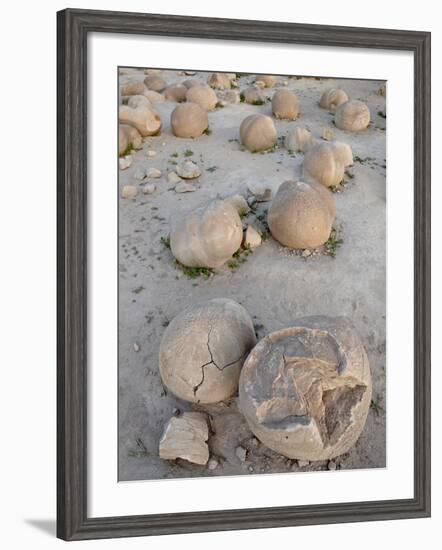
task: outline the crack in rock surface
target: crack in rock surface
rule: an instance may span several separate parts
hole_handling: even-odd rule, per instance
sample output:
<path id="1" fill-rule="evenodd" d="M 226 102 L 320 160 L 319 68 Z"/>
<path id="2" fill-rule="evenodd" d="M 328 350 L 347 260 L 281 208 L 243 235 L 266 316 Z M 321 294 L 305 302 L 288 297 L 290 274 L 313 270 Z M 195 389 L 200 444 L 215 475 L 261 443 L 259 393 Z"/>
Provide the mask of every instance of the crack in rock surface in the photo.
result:
<path id="1" fill-rule="evenodd" d="M 262 442 L 272 449 L 290 458 L 313 460 L 324 460 L 346 452 L 356 441 L 364 427 L 371 396 L 371 379 L 368 361 L 364 348 L 349 322 L 342 318 L 312 317 L 299 321 L 296 326 L 273 333 L 261 340 L 251 353 L 243 366 L 240 383 L 240 399 L 241 407 L 252 430 Z"/>

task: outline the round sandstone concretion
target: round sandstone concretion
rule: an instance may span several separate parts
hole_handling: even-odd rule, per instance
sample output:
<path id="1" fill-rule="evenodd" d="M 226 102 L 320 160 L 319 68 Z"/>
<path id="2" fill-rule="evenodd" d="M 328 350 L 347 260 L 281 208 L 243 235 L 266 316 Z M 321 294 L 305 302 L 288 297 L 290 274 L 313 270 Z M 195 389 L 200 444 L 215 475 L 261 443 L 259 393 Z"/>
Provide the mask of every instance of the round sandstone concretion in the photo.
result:
<path id="1" fill-rule="evenodd" d="M 243 236 L 242 222 L 236 208 L 227 200 L 215 200 L 184 214 L 177 219 L 173 221 L 170 236 L 170 242 L 171 250 L 175 258 L 182 264 L 189 267 L 197 267 L 218 268 L 231 258 L 234 253 L 240 248 Z"/>
<path id="2" fill-rule="evenodd" d="M 261 114 L 255 114 L 247 117 L 242 121 L 240 128 L 240 141 L 249 151 L 253 152 L 264 151 L 271 148 L 276 144 L 277 138 L 277 133 L 275 125 L 272 119 L 268 116 Z"/>
<path id="3" fill-rule="evenodd" d="M 207 112 L 195 103 L 190 102 L 188 103 L 180 104 L 174 109 L 171 115 L 171 124 L 172 130 L 175 136 L 185 138 L 195 138 L 201 136 L 208 126 L 209 122 Z"/>
<path id="4" fill-rule="evenodd" d="M 345 168 L 353 163 L 353 157 L 350 145 L 339 142 L 333 142 L 329 143 L 319 143 L 308 149 L 304 156 L 303 169 L 304 180 L 309 181 L 313 180 L 327 187 L 336 187 L 341 183 L 344 177 Z"/>
<path id="5" fill-rule="evenodd" d="M 213 73 L 208 79 L 208 83 L 210 87 L 221 90 L 226 89 L 231 89 L 231 79 L 228 73 Z"/>
<path id="6" fill-rule="evenodd" d="M 140 106 L 135 109 L 126 105 L 119 106 L 119 123 L 126 124 L 132 126 L 138 130 L 142 137 L 157 135 L 160 131 L 162 126 L 161 117 L 153 108 Z"/>
<path id="7" fill-rule="evenodd" d="M 276 118 L 281 119 L 295 120 L 299 113 L 299 102 L 298 97 L 294 93 L 286 89 L 282 89 L 275 92 L 272 99 L 272 112 Z"/>
<path id="8" fill-rule="evenodd" d="M 230 299 L 219 298 L 190 307 L 174 318 L 165 331 L 160 346 L 159 362 L 161 378 L 166 387 L 179 398 L 192 402 L 205 404 L 214 403 L 227 399 L 236 392 L 240 373 L 244 361 L 256 342 L 256 338 L 253 323 L 248 313 L 241 305 Z"/>
<path id="9" fill-rule="evenodd" d="M 145 86 L 143 82 L 138 81 L 134 81 L 128 83 L 121 88 L 121 96 L 142 95 L 145 91 Z"/>
<path id="10" fill-rule="evenodd" d="M 263 444 L 288 458 L 313 461 L 330 459 L 346 452 L 355 444 L 364 427 L 370 405 L 372 386 L 368 358 L 359 337 L 347 319 L 317 316 L 299 320 L 291 327 L 270 334 L 261 340 L 251 352 L 244 364 L 241 374 L 239 386 L 240 407 L 252 431 Z"/>
<path id="11" fill-rule="evenodd" d="M 120 124 L 119 127 L 119 132 L 120 140 L 119 144 L 121 149 L 122 144 L 126 143 L 126 147 L 121 151 L 120 149 L 120 155 L 126 150 L 129 145 L 131 145 L 133 149 L 141 149 L 143 146 L 143 140 L 141 135 L 136 128 L 128 125 Z M 122 138 L 122 134 L 124 134 L 125 140 Z"/>
<path id="12" fill-rule="evenodd" d="M 152 90 L 159 93 L 161 92 L 166 88 L 167 84 L 165 80 L 161 77 L 157 75 L 153 74 L 148 76 L 144 79 L 144 83 L 149 90 Z"/>
<path id="13" fill-rule="evenodd" d="M 186 100 L 187 87 L 180 85 L 170 86 L 165 89 L 164 94 L 165 99 L 169 101 L 182 102 Z"/>
<path id="14" fill-rule="evenodd" d="M 135 109 L 139 107 L 143 107 L 152 108 L 152 105 L 148 98 L 144 95 L 133 95 L 128 97 L 127 105 L 132 108 Z"/>
<path id="15" fill-rule="evenodd" d="M 279 79 L 279 77 L 274 75 L 257 75 L 255 81 L 258 82 L 262 82 L 264 85 L 264 87 L 269 88 L 274 86 L 278 83 Z"/>
<path id="16" fill-rule="evenodd" d="M 197 79 L 186 79 L 186 80 L 182 82 L 182 85 L 189 89 L 195 86 L 201 86 L 205 84 L 201 81 Z"/>
<path id="17" fill-rule="evenodd" d="M 370 122 L 370 111 L 366 104 L 358 100 L 351 100 L 344 103 L 337 108 L 335 114 L 335 125 L 340 129 L 355 132 L 363 130 L 367 128 Z"/>
<path id="18" fill-rule="evenodd" d="M 320 100 L 319 104 L 321 108 L 333 111 L 342 104 L 349 100 L 348 96 L 344 90 L 335 88 L 330 88 L 323 93 Z"/>
<path id="19" fill-rule="evenodd" d="M 210 111 L 214 110 L 218 102 L 217 95 L 211 87 L 204 85 L 198 86 L 193 86 L 186 90 L 186 100 L 196 104 L 206 111 Z"/>
<path id="20" fill-rule="evenodd" d="M 253 87 L 248 87 L 243 93 L 244 101 L 249 104 L 256 105 L 263 105 L 266 101 L 266 97 L 264 93 L 260 89 Z"/>
<path id="21" fill-rule="evenodd" d="M 336 212 L 335 198 L 331 192 L 316 182 L 307 183 L 299 181 L 285 181 L 279 188 L 268 211 L 268 223 L 270 231 L 273 237 L 284 246 L 297 249 L 316 248 L 324 244 L 329 239 Z"/>

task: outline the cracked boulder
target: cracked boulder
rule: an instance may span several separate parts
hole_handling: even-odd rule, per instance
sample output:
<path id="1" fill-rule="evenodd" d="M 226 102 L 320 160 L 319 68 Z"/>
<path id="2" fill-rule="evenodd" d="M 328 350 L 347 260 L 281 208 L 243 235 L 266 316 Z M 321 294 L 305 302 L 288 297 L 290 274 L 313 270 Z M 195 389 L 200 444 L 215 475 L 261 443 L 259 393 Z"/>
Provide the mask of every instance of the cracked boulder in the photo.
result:
<path id="1" fill-rule="evenodd" d="M 172 417 L 168 422 L 161 437 L 159 444 L 159 452 L 160 458 L 167 460 L 173 460 L 180 458 L 199 465 L 205 465 L 209 458 L 209 451 L 207 443 L 209 433 L 206 414 L 198 412 L 184 412 L 180 417 Z"/>
<path id="2" fill-rule="evenodd" d="M 208 127 L 209 124 L 207 112 L 194 102 L 179 104 L 173 111 L 171 115 L 171 125 L 173 133 L 175 136 L 183 138 L 195 138 L 201 136 Z"/>
<path id="3" fill-rule="evenodd" d="M 261 114 L 255 114 L 247 117 L 243 120 L 240 126 L 240 142 L 251 152 L 255 152 L 264 151 L 270 149 L 276 145 L 277 137 L 277 133 L 275 125 L 273 121 L 269 116 Z"/>
<path id="4" fill-rule="evenodd" d="M 166 82 L 162 77 L 155 74 L 153 74 L 148 76 L 144 79 L 144 83 L 149 90 L 152 90 L 159 93 L 163 91 L 167 86 Z"/>
<path id="5" fill-rule="evenodd" d="M 351 146 L 341 142 L 334 141 L 327 143 L 319 143 L 308 149 L 304 157 L 303 170 L 303 176 L 306 181 L 313 180 L 327 187 L 336 187 L 341 183 L 344 177 L 346 167 L 353 164 L 353 156 Z"/>
<path id="6" fill-rule="evenodd" d="M 286 135 L 284 144 L 287 150 L 291 152 L 305 152 L 314 145 L 315 141 L 310 131 L 303 127 L 296 127 L 289 130 L 288 134 Z"/>
<path id="7" fill-rule="evenodd" d="M 189 267 L 196 267 L 219 268 L 240 248 L 243 236 L 242 222 L 235 206 L 231 202 L 222 200 L 214 200 L 176 218 L 172 223 L 170 238 L 171 251 L 176 259 L 182 264 Z"/>
<path id="8" fill-rule="evenodd" d="M 275 117 L 278 119 L 295 120 L 299 113 L 299 102 L 298 98 L 295 93 L 287 89 L 280 89 L 275 92 L 272 99 L 272 111 Z"/>
<path id="9" fill-rule="evenodd" d="M 313 461 L 330 459 L 346 452 L 355 444 L 364 427 L 370 404 L 372 388 L 371 377 L 368 359 L 363 346 L 353 327 L 346 318 L 334 318 L 318 316 L 301 319 L 293 326 L 270 334 L 261 340 L 251 352 L 242 369 L 239 387 L 240 407 L 253 433 L 269 448 L 289 458 Z"/>
<path id="10" fill-rule="evenodd" d="M 128 148 L 130 146 L 134 149 L 141 149 L 143 146 L 143 141 L 141 136 L 137 129 L 131 126 L 123 124 L 119 124 L 119 154 L 122 155 Z"/>
<path id="11" fill-rule="evenodd" d="M 165 331 L 160 346 L 159 364 L 161 377 L 166 387 L 178 397 L 187 401 L 204 404 L 216 403 L 227 399 L 236 392 L 240 373 L 244 361 L 256 342 L 256 338 L 253 323 L 248 313 L 241 305 L 230 299 L 218 298 L 188 308 L 174 318 Z"/>
<path id="12" fill-rule="evenodd" d="M 245 89 L 242 95 L 243 95 L 245 103 L 256 105 L 261 105 L 265 103 L 267 98 L 265 94 L 259 88 L 255 87 L 250 87 Z"/>
<path id="13" fill-rule="evenodd" d="M 336 88 L 332 88 L 325 90 L 321 97 L 319 104 L 321 108 L 333 111 L 338 107 L 349 100 L 347 93 L 344 90 Z"/>
<path id="14" fill-rule="evenodd" d="M 317 182 L 306 183 L 301 181 L 286 181 L 279 187 L 268 213 L 268 224 L 272 236 L 284 246 L 296 249 L 307 249 L 316 248 L 324 244 L 329 239 L 336 212 L 335 200 L 332 193 Z"/>
<path id="15" fill-rule="evenodd" d="M 231 78 L 231 74 L 225 73 L 214 73 L 209 76 L 208 81 L 208 85 L 212 88 L 222 90 L 231 88 L 232 79 Z"/>
<path id="16" fill-rule="evenodd" d="M 340 129 L 355 132 L 363 130 L 367 128 L 370 122 L 370 111 L 366 104 L 359 100 L 351 100 L 342 104 L 336 109 L 334 121 L 336 126 Z"/>

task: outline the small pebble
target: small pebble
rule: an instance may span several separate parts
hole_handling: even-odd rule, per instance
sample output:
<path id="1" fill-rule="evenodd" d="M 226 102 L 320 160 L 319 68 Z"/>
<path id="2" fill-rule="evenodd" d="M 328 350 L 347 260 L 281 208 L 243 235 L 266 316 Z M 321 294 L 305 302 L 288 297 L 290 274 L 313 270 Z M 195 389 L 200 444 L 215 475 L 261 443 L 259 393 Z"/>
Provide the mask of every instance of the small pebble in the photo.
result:
<path id="1" fill-rule="evenodd" d="M 182 183 L 178 183 L 175 187 L 175 192 L 178 193 L 183 193 L 192 192 L 196 191 L 196 187 L 191 184 L 184 182 L 180 182 Z"/>
<path id="2" fill-rule="evenodd" d="M 132 199 L 136 197 L 138 193 L 138 190 L 136 186 L 132 185 L 127 185 L 122 188 L 122 198 L 127 199 Z"/>
<path id="3" fill-rule="evenodd" d="M 156 190 L 156 186 L 154 184 L 150 183 L 143 186 L 142 190 L 144 194 L 152 194 Z"/>
<path id="4" fill-rule="evenodd" d="M 140 347 L 138 343 L 135 342 L 133 345 L 133 347 L 135 352 L 139 352 L 140 351 Z"/>
<path id="5" fill-rule="evenodd" d="M 329 461 L 328 464 L 328 470 L 332 470 L 332 471 L 337 469 L 337 466 L 335 462 L 333 461 Z"/>
<path id="6" fill-rule="evenodd" d="M 244 239 L 244 246 L 253 249 L 261 245 L 262 240 L 261 236 L 258 232 L 253 226 L 249 225 L 246 230 L 245 232 Z"/>
<path id="7" fill-rule="evenodd" d="M 254 468 L 251 466 L 249 466 L 248 470 L 250 471 L 248 472 L 252 472 L 250 473 L 254 472 Z"/>
<path id="8" fill-rule="evenodd" d="M 149 150 L 146 152 L 146 156 L 148 157 L 152 157 L 156 156 L 157 152 L 153 150 Z"/>
<path id="9" fill-rule="evenodd" d="M 176 170 L 179 176 L 185 179 L 192 179 L 196 178 L 201 175 L 201 171 L 197 164 L 190 160 L 186 160 L 177 166 Z"/>
<path id="10" fill-rule="evenodd" d="M 150 168 L 147 172 L 146 174 L 148 178 L 160 178 L 161 176 L 161 171 L 155 168 Z"/>
<path id="11" fill-rule="evenodd" d="M 168 179 L 169 183 L 176 184 L 177 184 L 182 181 L 180 177 L 175 173 L 177 172 L 170 172 L 168 175 Z"/>
<path id="12" fill-rule="evenodd" d="M 242 446 L 238 446 L 235 450 L 235 453 L 237 457 L 241 462 L 245 462 L 247 454 L 247 450 L 243 447 Z"/>
<path id="13" fill-rule="evenodd" d="M 145 169 L 141 167 L 142 168 L 138 168 L 133 175 L 134 178 L 141 181 L 142 180 L 146 177 L 146 173 Z"/>
<path id="14" fill-rule="evenodd" d="M 307 460 L 298 460 L 298 466 L 301 468 L 309 466 L 310 462 Z"/>
<path id="15" fill-rule="evenodd" d="M 212 458 L 211 458 L 208 463 L 208 469 L 210 470 L 214 470 L 218 467 L 219 463 L 216 459 Z"/>
<path id="16" fill-rule="evenodd" d="M 305 258 L 311 256 L 312 252 L 310 251 L 312 250 L 306 249 L 302 252 L 301 256 Z"/>
<path id="17" fill-rule="evenodd" d="M 132 164 L 132 160 L 133 160 L 131 155 L 127 155 L 127 156 L 119 158 L 119 166 L 120 170 L 124 170 L 128 168 Z"/>
<path id="18" fill-rule="evenodd" d="M 177 417 L 180 416 L 181 412 L 180 408 L 174 407 L 172 411 L 173 416 Z"/>

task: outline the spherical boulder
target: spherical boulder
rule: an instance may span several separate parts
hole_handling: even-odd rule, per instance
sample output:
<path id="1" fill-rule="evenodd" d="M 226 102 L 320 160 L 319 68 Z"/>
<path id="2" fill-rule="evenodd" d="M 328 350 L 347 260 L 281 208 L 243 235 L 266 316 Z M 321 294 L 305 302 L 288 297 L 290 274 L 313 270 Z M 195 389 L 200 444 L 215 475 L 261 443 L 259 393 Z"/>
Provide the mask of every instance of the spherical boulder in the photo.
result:
<path id="1" fill-rule="evenodd" d="M 201 86 L 205 84 L 201 81 L 197 79 L 186 79 L 186 80 L 182 82 L 182 85 L 189 89 L 196 86 Z"/>
<path id="2" fill-rule="evenodd" d="M 149 90 L 157 91 L 158 93 L 163 92 L 167 85 L 167 82 L 161 77 L 155 74 L 153 74 L 148 76 L 144 79 L 144 83 Z"/>
<path id="3" fill-rule="evenodd" d="M 135 109 L 125 105 L 119 106 L 119 122 L 123 124 L 127 124 L 136 128 L 142 137 L 157 135 L 160 131 L 162 126 L 161 117 L 153 108 L 140 106 Z"/>
<path id="4" fill-rule="evenodd" d="M 186 100 L 196 104 L 206 111 L 210 111 L 214 110 L 218 102 L 218 99 L 216 94 L 212 88 L 206 85 L 201 85 L 199 86 L 193 86 L 186 90 Z"/>
<path id="5" fill-rule="evenodd" d="M 121 87 L 121 96 L 141 95 L 144 93 L 146 88 L 143 82 L 139 81 L 131 81 L 133 82 L 129 82 Z"/>
<path id="6" fill-rule="evenodd" d="M 268 88 L 273 87 L 278 83 L 279 79 L 279 77 L 274 75 L 257 75 L 256 78 L 256 82 L 260 82 L 263 83 L 264 87 Z"/>
<path id="7" fill-rule="evenodd" d="M 218 298 L 188 308 L 174 318 L 165 331 L 160 346 L 159 361 L 161 378 L 165 386 L 178 397 L 187 401 L 204 404 L 216 403 L 228 399 L 236 392 L 240 373 L 244 361 L 256 342 L 256 338 L 253 323 L 248 313 L 241 305 L 230 299 Z"/>
<path id="8" fill-rule="evenodd" d="M 151 109 L 152 105 L 148 98 L 144 95 L 131 95 L 133 96 L 129 96 L 128 100 L 127 105 L 132 108 L 135 109 L 139 107 L 146 107 Z"/>
<path id="9" fill-rule="evenodd" d="M 341 183 L 344 177 L 345 168 L 353 163 L 353 157 L 350 145 L 334 141 L 336 142 L 319 143 L 308 149 L 304 157 L 303 170 L 303 176 L 306 181 L 314 180 L 327 187 L 336 187 Z"/>
<path id="10" fill-rule="evenodd" d="M 258 88 L 254 87 L 249 87 L 243 91 L 241 95 L 244 99 L 245 103 L 256 105 L 263 105 L 266 101 L 266 97 L 264 93 Z"/>
<path id="11" fill-rule="evenodd" d="M 240 141 L 249 151 L 253 152 L 264 151 L 275 146 L 277 139 L 277 133 L 275 125 L 271 117 L 261 114 L 255 114 L 247 117 L 243 120 L 240 126 Z"/>
<path id="12" fill-rule="evenodd" d="M 333 111 L 342 104 L 349 100 L 348 96 L 344 90 L 337 88 L 328 88 L 322 95 L 319 104 L 321 108 Z"/>
<path id="13" fill-rule="evenodd" d="M 209 86 L 215 89 L 230 89 L 232 83 L 231 79 L 227 73 L 214 73 L 209 76 L 208 81 Z"/>
<path id="14" fill-rule="evenodd" d="M 370 111 L 366 104 L 358 100 L 351 100 L 342 104 L 336 109 L 334 121 L 336 126 L 340 129 L 343 130 L 355 132 L 363 130 L 367 128 L 370 122 Z"/>
<path id="15" fill-rule="evenodd" d="M 333 194 L 324 187 L 315 182 L 309 183 L 298 181 L 286 181 L 280 185 L 269 209 L 268 216 L 268 223 L 271 234 L 278 242 L 287 247 L 297 249 L 317 248 L 325 243 L 330 235 L 336 212 L 335 200 Z"/>
<path id="16" fill-rule="evenodd" d="M 288 458 L 313 461 L 331 459 L 348 451 L 357 441 L 365 425 L 371 398 L 372 386 L 369 362 L 362 343 L 349 321 L 344 318 L 334 318 L 318 316 L 298 320 L 293 326 L 271 333 L 265 337 L 253 348 L 242 368 L 239 385 L 240 407 L 252 431 L 263 444 Z"/>
<path id="17" fill-rule="evenodd" d="M 175 136 L 185 138 L 195 138 L 201 136 L 207 128 L 209 123 L 207 112 L 195 103 L 190 102 L 178 105 L 171 114 L 171 124 L 172 130 Z"/>
<path id="18" fill-rule="evenodd" d="M 287 89 L 280 89 L 275 92 L 272 99 L 272 112 L 276 118 L 281 119 L 295 120 L 299 113 L 299 102 L 298 98 L 295 93 Z"/>
<path id="19" fill-rule="evenodd" d="M 287 150 L 291 152 L 305 152 L 314 145 L 315 141 L 310 131 L 305 128 L 301 127 L 296 127 L 289 130 L 288 134 L 286 135 L 284 144 Z"/>
<path id="20" fill-rule="evenodd" d="M 127 149 L 129 145 L 134 149 L 141 149 L 143 145 L 143 140 L 141 135 L 135 127 L 124 124 L 119 124 L 119 154 L 123 154 Z M 122 150 L 122 148 L 125 143 L 125 146 Z"/>
<path id="21" fill-rule="evenodd" d="M 146 89 L 143 95 L 153 104 L 159 103 L 163 103 L 165 100 L 165 96 L 160 93 L 156 92 L 152 90 L 148 90 Z"/>
<path id="22" fill-rule="evenodd" d="M 185 101 L 186 99 L 187 87 L 180 85 L 174 86 L 169 86 L 165 89 L 164 94 L 165 99 L 169 101 L 180 102 L 178 103 Z"/>
<path id="23" fill-rule="evenodd" d="M 177 260 L 182 264 L 189 267 L 197 267 L 218 268 L 231 258 L 234 253 L 240 248 L 243 234 L 242 223 L 236 208 L 227 201 L 219 200 L 214 200 L 180 216 L 171 222 L 170 245 L 172 253 Z"/>

